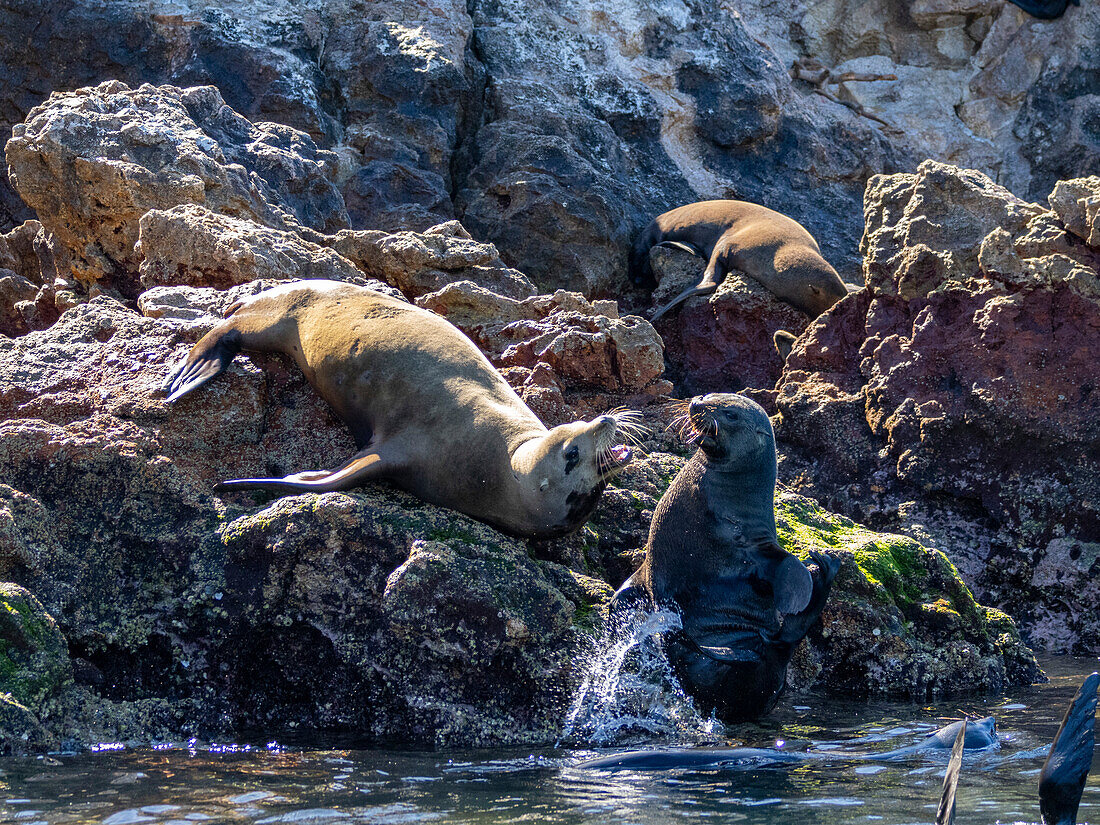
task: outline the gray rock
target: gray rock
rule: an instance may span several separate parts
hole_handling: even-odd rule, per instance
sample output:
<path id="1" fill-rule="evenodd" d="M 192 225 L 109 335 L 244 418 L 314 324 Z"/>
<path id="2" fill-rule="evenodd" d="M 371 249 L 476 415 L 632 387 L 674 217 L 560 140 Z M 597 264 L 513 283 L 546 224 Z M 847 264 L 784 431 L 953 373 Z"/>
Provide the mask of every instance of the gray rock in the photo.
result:
<path id="1" fill-rule="evenodd" d="M 347 226 L 347 216 L 333 182 L 336 172 L 336 155 L 318 149 L 307 135 L 280 124 L 252 124 L 229 108 L 214 87 L 178 88 L 143 85 L 135 90 L 116 80 L 98 86 L 52 96 L 16 128 L 5 149 L 13 185 L 64 249 L 71 276 L 87 285 L 102 282 L 131 294 L 137 291 L 133 278 L 140 259 L 135 251 L 140 218 L 149 210 L 191 203 L 275 228 L 294 231 L 334 231 Z"/>

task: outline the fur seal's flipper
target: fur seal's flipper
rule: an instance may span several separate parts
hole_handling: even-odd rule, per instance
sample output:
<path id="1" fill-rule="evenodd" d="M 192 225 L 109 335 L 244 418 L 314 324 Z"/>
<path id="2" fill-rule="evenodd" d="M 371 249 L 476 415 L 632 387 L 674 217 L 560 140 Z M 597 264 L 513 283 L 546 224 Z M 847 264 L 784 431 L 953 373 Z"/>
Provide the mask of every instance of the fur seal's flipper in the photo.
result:
<path id="1" fill-rule="evenodd" d="M 936 825 L 953 825 L 955 817 L 956 801 L 956 794 L 963 753 L 965 745 L 967 724 L 964 720 L 956 737 L 947 769 L 945 773 L 943 788 L 936 819 Z"/>
<path id="2" fill-rule="evenodd" d="M 1080 6 L 1079 0 L 1009 0 L 1035 18 L 1049 20 L 1056 19 L 1064 14 L 1070 2 L 1074 5 Z"/>
<path id="3" fill-rule="evenodd" d="M 386 463 L 378 452 L 372 451 L 358 454 L 335 470 L 304 472 L 281 478 L 234 479 L 221 482 L 215 486 L 215 492 L 252 489 L 259 489 L 282 492 L 290 491 L 305 492 L 331 492 L 361 485 L 364 481 L 380 477 L 386 469 Z"/>
<path id="4" fill-rule="evenodd" d="M 627 613 L 633 610 L 642 610 L 649 611 L 652 607 L 652 603 L 647 592 L 644 587 L 634 581 L 634 576 L 630 576 L 613 595 L 609 608 L 609 615 L 613 616 Z"/>
<path id="5" fill-rule="evenodd" d="M 757 549 L 761 560 L 759 564 L 761 578 L 772 583 L 776 609 L 787 615 L 799 614 L 807 608 L 814 591 L 814 583 L 810 572 L 803 563 L 777 545 L 769 542 Z"/>
<path id="6" fill-rule="evenodd" d="M 773 343 L 782 360 L 785 362 L 789 356 L 798 337 L 787 330 L 777 330 L 773 335 Z"/>
<path id="7" fill-rule="evenodd" d="M 700 249 L 692 244 L 671 240 L 667 240 L 656 243 L 656 246 L 679 249 L 699 257 L 706 257 Z"/>
<path id="8" fill-rule="evenodd" d="M 1072 701 L 1052 744 L 1040 775 L 1039 788 L 1040 809 L 1044 825 L 1074 825 L 1084 786 L 1093 758 L 1095 743 L 1095 717 L 1098 698 L 1097 691 L 1100 686 L 1100 674 L 1094 673 L 1086 678 Z"/>
<path id="9" fill-rule="evenodd" d="M 168 383 L 169 397 L 165 400 L 170 404 L 225 371 L 229 364 L 242 348 L 242 336 L 238 330 L 232 329 L 224 334 L 205 343 L 201 342 L 192 351 L 184 362 L 170 375 Z"/>
<path id="10" fill-rule="evenodd" d="M 650 320 L 653 324 L 674 308 L 688 299 L 693 297 L 712 294 L 716 291 L 718 284 L 710 281 L 705 277 L 697 285 L 690 287 L 682 292 L 655 313 Z"/>

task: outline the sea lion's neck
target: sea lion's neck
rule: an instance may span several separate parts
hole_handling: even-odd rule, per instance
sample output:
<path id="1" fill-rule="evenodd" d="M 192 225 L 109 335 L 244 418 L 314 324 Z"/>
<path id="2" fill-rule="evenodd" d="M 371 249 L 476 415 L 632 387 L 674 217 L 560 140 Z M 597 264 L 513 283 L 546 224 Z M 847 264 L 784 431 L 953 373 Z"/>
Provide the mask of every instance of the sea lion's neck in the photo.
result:
<path id="1" fill-rule="evenodd" d="M 725 469 L 720 463 L 710 461 L 701 450 L 697 455 L 704 472 L 702 479 L 712 512 L 719 512 L 724 519 L 740 521 L 745 539 L 755 542 L 769 540 L 778 543 L 775 520 L 774 495 L 776 476 L 775 465 L 745 469 Z"/>

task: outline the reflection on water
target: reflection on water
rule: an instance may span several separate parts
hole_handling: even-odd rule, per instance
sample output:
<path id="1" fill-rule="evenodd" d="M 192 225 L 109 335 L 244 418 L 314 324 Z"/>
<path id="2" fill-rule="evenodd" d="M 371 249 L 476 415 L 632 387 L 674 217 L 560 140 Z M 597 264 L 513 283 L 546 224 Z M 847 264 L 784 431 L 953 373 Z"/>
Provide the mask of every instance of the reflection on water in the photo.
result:
<path id="1" fill-rule="evenodd" d="M 946 757 L 885 764 L 837 761 L 747 769 L 603 773 L 576 768 L 593 750 L 549 750 L 542 752 L 399 753 L 390 751 L 281 749 L 260 741 L 247 751 L 241 746 L 183 744 L 159 750 L 107 750 L 86 755 L 0 760 L 0 823 L 103 823 L 107 825 L 214 822 L 283 823 L 397 823 L 439 821 L 466 823 L 676 823 L 701 821 L 843 825 L 848 822 L 893 825 L 933 822 Z M 963 714 L 997 716 L 1002 738 L 1002 748 L 966 758 L 958 799 L 959 823 L 1038 822 L 1036 782 L 1046 749 L 1081 678 L 1096 667 L 1096 660 L 1063 658 L 1044 662 L 1052 682 L 1000 696 L 923 707 L 888 703 L 852 703 L 796 697 L 763 722 L 715 732 L 714 744 L 783 745 L 787 749 L 849 751 L 885 750 L 910 743 L 922 733 Z M 1082 802 L 1079 822 L 1100 825 L 1100 777 L 1095 766 Z"/>

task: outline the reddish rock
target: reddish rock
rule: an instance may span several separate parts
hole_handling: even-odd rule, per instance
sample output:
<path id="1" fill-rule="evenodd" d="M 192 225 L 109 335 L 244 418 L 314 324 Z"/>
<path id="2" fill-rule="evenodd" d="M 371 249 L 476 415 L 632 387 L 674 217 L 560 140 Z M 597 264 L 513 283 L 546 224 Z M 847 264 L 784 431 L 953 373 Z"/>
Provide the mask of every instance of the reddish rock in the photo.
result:
<path id="1" fill-rule="evenodd" d="M 468 281 L 450 284 L 441 290 L 418 298 L 415 303 L 447 318 L 466 333 L 505 374 L 524 400 L 549 424 L 589 417 L 630 401 L 633 396 L 667 395 L 672 386 L 661 378 L 664 368 L 661 340 L 648 322 L 636 316 L 620 317 L 615 301 L 588 301 L 582 295 L 561 290 L 551 295 L 537 295 L 521 301 L 504 297 Z"/>
<path id="2" fill-rule="evenodd" d="M 656 323 L 665 345 L 665 354 L 670 377 L 682 386 L 685 396 L 713 392 L 734 392 L 749 388 L 768 390 L 773 389 L 784 364 L 773 343 L 773 333 L 781 329 L 800 335 L 810 321 L 806 315 L 775 298 L 767 289 L 751 278 L 730 272 L 712 296 L 691 298 Z M 652 296 L 654 308 L 661 307 L 687 287 L 698 281 L 705 263 L 698 257 L 677 249 L 654 247 L 650 252 L 650 261 L 659 283 Z"/>
<path id="3" fill-rule="evenodd" d="M 837 305 L 808 330 L 789 357 L 779 388 L 780 438 L 793 448 L 786 472 L 821 493 L 832 506 L 925 536 L 956 561 L 981 595 L 1020 619 L 1036 644 L 1056 650 L 1100 651 L 1099 595 L 1087 583 L 1096 570 L 1057 562 L 1069 558 L 1063 546 L 1100 541 L 1100 398 L 1092 380 L 1100 354 L 1100 291 L 1093 250 L 1067 236 L 1056 214 L 1020 200 L 979 174 L 926 161 L 916 174 L 874 178 L 868 186 L 863 246 L 868 288 Z M 1069 606 L 1028 571 L 1037 568 L 1080 593 L 1093 612 Z M 950 519 L 906 518 L 912 498 L 937 503 Z"/>

